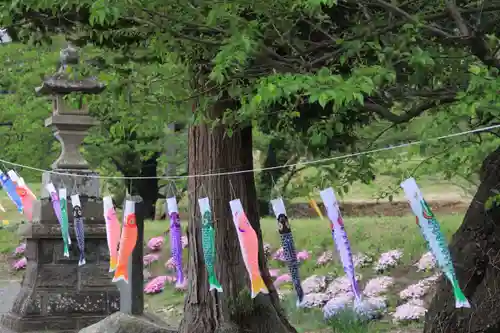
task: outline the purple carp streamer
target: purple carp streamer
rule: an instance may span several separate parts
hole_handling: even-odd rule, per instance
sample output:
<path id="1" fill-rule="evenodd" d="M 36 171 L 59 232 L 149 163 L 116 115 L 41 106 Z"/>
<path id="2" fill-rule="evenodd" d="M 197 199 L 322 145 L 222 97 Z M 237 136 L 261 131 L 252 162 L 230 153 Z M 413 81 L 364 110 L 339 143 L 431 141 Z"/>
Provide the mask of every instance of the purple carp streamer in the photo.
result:
<path id="1" fill-rule="evenodd" d="M 86 265 L 85 254 L 85 246 L 84 223 L 84 218 L 79 195 L 77 194 L 71 196 L 71 200 L 73 208 L 74 226 L 77 242 L 78 247 L 80 252 L 79 262 L 79 266 Z"/>
<path id="2" fill-rule="evenodd" d="M 282 198 L 271 200 L 272 207 L 277 220 L 278 228 L 278 232 L 280 235 L 284 256 L 291 276 L 293 285 L 297 295 L 297 300 L 296 305 L 298 306 L 302 303 L 304 296 L 299 271 L 299 264 L 297 258 L 295 246 L 292 232 L 286 212 L 283 200 Z"/>
<path id="3" fill-rule="evenodd" d="M 170 237 L 172 256 L 174 258 L 177 276 L 176 287 L 182 287 L 184 283 L 184 279 L 182 261 L 182 243 L 181 239 L 182 235 L 180 220 L 178 210 L 177 202 L 175 197 L 167 198 L 167 208 L 170 218 Z"/>
<path id="4" fill-rule="evenodd" d="M 460 288 L 455 272 L 448 246 L 445 238 L 440 229 L 439 223 L 424 198 L 414 178 L 410 178 L 400 183 L 403 189 L 406 197 L 413 212 L 416 216 L 416 222 L 425 240 L 427 241 L 429 249 L 434 256 L 438 265 L 444 274 L 451 283 L 455 299 L 455 308 L 471 308 L 470 304 Z"/>
<path id="5" fill-rule="evenodd" d="M 355 304 L 359 304 L 361 302 L 362 298 L 356 278 L 352 256 L 352 252 L 346 231 L 345 232 L 344 224 L 336 197 L 333 189 L 331 187 L 319 192 L 327 212 L 328 217 L 331 222 L 331 226 L 332 236 L 343 265 L 345 273 L 351 284 L 351 288 L 355 298 Z"/>

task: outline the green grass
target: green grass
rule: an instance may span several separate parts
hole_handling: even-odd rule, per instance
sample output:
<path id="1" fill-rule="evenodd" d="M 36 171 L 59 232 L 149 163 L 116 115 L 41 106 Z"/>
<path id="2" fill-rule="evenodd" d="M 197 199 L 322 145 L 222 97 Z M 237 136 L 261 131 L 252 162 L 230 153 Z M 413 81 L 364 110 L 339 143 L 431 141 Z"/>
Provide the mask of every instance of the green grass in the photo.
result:
<path id="1" fill-rule="evenodd" d="M 412 215 L 401 217 L 345 217 L 346 227 L 354 252 L 362 252 L 376 256 L 385 251 L 398 248 L 404 251 L 403 263 L 389 274 L 396 279 L 396 285 L 389 297 L 390 309 L 394 310 L 398 300 L 397 293 L 411 282 L 419 280 L 427 274 L 417 272 L 411 265 L 416 262 L 426 250 L 425 244 Z M 323 251 L 333 249 L 333 241 L 329 232 L 329 226 L 327 220 L 313 219 L 291 220 L 295 241 L 298 250 L 306 249 L 312 253 L 312 257 L 301 265 L 301 274 L 304 278 L 314 274 L 324 274 L 328 273 L 343 274 L 340 265 L 332 264 L 317 268 L 315 264 L 316 259 Z M 284 301 L 284 307 L 287 311 L 291 321 L 297 328 L 299 333 L 312 332 L 324 329 L 328 332 L 364 333 L 369 332 L 389 332 L 396 327 L 387 319 L 369 324 L 356 323 L 354 325 L 348 317 L 328 324 L 324 322 L 321 311 L 317 310 L 297 310 L 294 305 L 294 299 Z M 180 309 L 183 303 L 183 295 L 175 290 L 171 286 L 167 286 L 163 293 L 147 297 L 148 307 L 154 311 L 159 311 L 167 305 L 176 306 Z M 261 225 L 265 242 L 272 244 L 275 249 L 279 247 L 279 236 L 276 230 L 276 224 L 274 219 L 261 219 Z M 442 230 L 445 235 L 450 238 L 462 221 L 462 214 L 438 216 Z M 166 228 L 167 222 L 155 221 L 146 223 L 145 234 L 146 239 L 160 235 Z M 169 248 L 165 245 L 160 261 L 152 265 L 151 269 L 154 274 L 166 274 L 163 265 L 170 256 Z M 362 276 L 364 281 L 375 275 L 371 266 L 358 271 Z M 281 263 L 271 260 L 270 267 L 280 269 L 282 273 L 286 273 L 286 267 Z M 165 315 L 172 322 L 178 320 L 174 314 Z M 408 329 L 416 329 L 420 325 L 412 325 Z M 349 322 L 349 331 L 344 327 Z M 397 284 L 400 277 L 402 282 Z"/>

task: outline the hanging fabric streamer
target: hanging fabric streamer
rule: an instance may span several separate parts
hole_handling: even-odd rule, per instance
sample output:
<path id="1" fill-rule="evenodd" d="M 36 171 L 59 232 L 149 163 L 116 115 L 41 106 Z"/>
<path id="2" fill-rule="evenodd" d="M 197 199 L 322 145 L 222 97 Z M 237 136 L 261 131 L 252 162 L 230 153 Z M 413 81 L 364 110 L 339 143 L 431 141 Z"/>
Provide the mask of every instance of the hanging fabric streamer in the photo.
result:
<path id="1" fill-rule="evenodd" d="M 290 224 L 286 212 L 285 206 L 282 198 L 278 198 L 270 201 L 278 224 L 278 230 L 281 240 L 281 245 L 283 249 L 285 259 L 287 262 L 288 267 L 297 296 L 297 300 L 296 304 L 298 307 L 303 300 L 304 294 L 301 284 L 299 268 L 293 236 Z"/>
<path id="2" fill-rule="evenodd" d="M 331 222 L 331 230 L 333 239 L 342 262 L 345 273 L 351 284 L 351 288 L 355 298 L 355 306 L 361 302 L 362 298 L 357 282 L 354 268 L 350 243 L 347 236 L 337 200 L 333 189 L 331 187 L 319 192 L 327 212 L 327 216 Z"/>
<path id="3" fill-rule="evenodd" d="M 117 217 L 116 213 L 111 196 L 105 196 L 103 199 L 104 217 L 105 215 L 106 226 L 107 242 L 109 250 L 110 256 L 110 265 L 109 272 L 115 272 L 118 261 L 118 250 L 121 234 L 121 226 Z"/>
<path id="4" fill-rule="evenodd" d="M 71 244 L 69 232 L 69 223 L 67 209 L 68 204 L 67 199 L 67 191 L 64 187 L 59 190 L 59 196 L 61 211 L 61 231 L 64 243 L 64 256 L 69 258 L 69 245 Z"/>
<path id="5" fill-rule="evenodd" d="M 324 217 L 316 201 L 316 200 L 311 197 L 309 197 L 309 203 L 310 205 L 315 211 L 322 221 L 324 218 Z"/>
<path id="6" fill-rule="evenodd" d="M 16 192 L 19 196 L 21 200 L 23 208 L 23 213 L 28 221 L 32 221 L 33 203 L 36 198 L 26 185 L 21 177 L 17 173 L 12 170 L 8 170 L 7 174 L 13 182 L 16 187 Z"/>
<path id="7" fill-rule="evenodd" d="M 213 222 L 212 213 L 210 207 L 209 198 L 205 197 L 198 200 L 200 211 L 202 218 L 201 232 L 202 234 L 202 244 L 204 256 L 205 265 L 208 273 L 208 279 L 210 290 L 216 290 L 219 292 L 223 291 L 221 286 L 216 276 L 214 267 L 215 263 L 216 254 L 215 243 L 215 231 Z"/>
<path id="8" fill-rule="evenodd" d="M 20 197 L 16 191 L 16 186 L 13 182 L 9 177 L 9 176 L 0 171 L 0 183 L 2 187 L 7 193 L 9 197 L 16 206 L 18 211 L 21 213 L 23 212 L 23 208 L 22 201 Z"/>
<path id="9" fill-rule="evenodd" d="M 5 208 L 0 204 L 0 209 L 2 212 L 6 212 Z"/>
<path id="10" fill-rule="evenodd" d="M 84 220 L 82 208 L 79 195 L 77 194 L 71 196 L 71 200 L 73 208 L 74 228 L 76 236 L 77 242 L 78 247 L 80 252 L 79 263 L 78 265 L 81 266 L 86 264 L 85 255 L 85 247 L 84 224 Z"/>
<path id="11" fill-rule="evenodd" d="M 124 213 L 123 229 L 122 231 L 119 250 L 117 267 L 112 282 L 116 282 L 122 280 L 128 283 L 129 271 L 129 259 L 137 243 L 138 232 L 136 223 L 135 208 L 135 201 L 126 200 L 125 204 Z"/>
<path id="12" fill-rule="evenodd" d="M 254 298 L 260 293 L 268 294 L 269 292 L 263 280 L 260 272 L 258 256 L 258 240 L 256 232 L 252 227 L 243 209 L 240 199 L 236 199 L 229 202 L 240 245 L 242 255 L 251 283 L 251 297 Z"/>
<path id="13" fill-rule="evenodd" d="M 184 283 L 184 279 L 182 261 L 182 242 L 181 240 L 182 234 L 180 221 L 176 197 L 167 198 L 167 208 L 170 218 L 170 237 L 172 257 L 174 258 L 176 269 L 177 277 L 176 286 L 181 287 Z"/>
<path id="14" fill-rule="evenodd" d="M 455 299 L 455 304 L 456 308 L 471 308 L 470 304 L 460 288 L 454 269 L 453 264 L 446 240 L 440 229 L 439 223 L 424 198 L 414 178 L 409 178 L 401 183 L 402 188 L 413 212 L 416 217 L 416 222 L 424 238 L 427 242 L 430 250 L 437 262 L 440 268 L 451 283 Z"/>
<path id="15" fill-rule="evenodd" d="M 59 224 L 61 228 L 61 233 L 64 244 L 64 255 L 68 257 L 69 257 L 69 252 L 67 240 L 67 234 L 64 229 L 63 226 L 61 210 L 61 203 L 57 192 L 53 183 L 48 183 L 45 187 L 48 192 L 50 196 L 54 212 L 58 220 Z"/>

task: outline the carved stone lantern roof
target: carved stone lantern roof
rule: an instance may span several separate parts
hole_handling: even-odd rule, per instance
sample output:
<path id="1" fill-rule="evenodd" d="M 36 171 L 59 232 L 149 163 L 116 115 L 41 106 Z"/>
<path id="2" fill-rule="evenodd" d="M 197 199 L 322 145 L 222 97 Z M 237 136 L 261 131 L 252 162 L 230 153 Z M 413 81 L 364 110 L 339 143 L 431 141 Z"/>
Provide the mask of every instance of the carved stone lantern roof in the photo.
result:
<path id="1" fill-rule="evenodd" d="M 96 78 L 89 78 L 77 79 L 69 78 L 65 71 L 68 65 L 78 65 L 79 61 L 79 57 L 78 50 L 69 43 L 68 46 L 60 51 L 59 69 L 57 73 L 51 76 L 45 78 L 41 86 L 35 89 L 36 93 L 40 95 L 64 95 L 76 92 L 76 93 L 89 94 L 98 94 L 104 91 L 107 86 L 103 83 L 99 82 Z"/>

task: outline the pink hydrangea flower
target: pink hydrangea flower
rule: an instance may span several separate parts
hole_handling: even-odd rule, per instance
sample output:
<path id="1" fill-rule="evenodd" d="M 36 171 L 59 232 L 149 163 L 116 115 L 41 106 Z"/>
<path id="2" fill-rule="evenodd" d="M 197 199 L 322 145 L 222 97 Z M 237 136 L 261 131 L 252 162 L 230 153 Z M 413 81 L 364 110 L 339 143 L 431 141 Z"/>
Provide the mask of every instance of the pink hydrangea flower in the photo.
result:
<path id="1" fill-rule="evenodd" d="M 308 259 L 309 259 L 310 256 L 308 251 L 306 250 L 304 250 L 297 253 L 297 260 L 300 262 L 304 261 Z"/>
<path id="2" fill-rule="evenodd" d="M 25 253 L 26 247 L 26 243 L 21 243 L 19 246 L 18 245 L 14 251 L 14 255 L 19 256 L 23 255 Z"/>
<path id="3" fill-rule="evenodd" d="M 16 261 L 13 265 L 13 269 L 18 270 L 22 270 L 26 268 L 27 262 L 27 258 L 25 257 L 22 258 Z"/>
<path id="4" fill-rule="evenodd" d="M 175 260 L 172 256 L 165 264 L 165 268 L 168 270 L 175 270 Z"/>
<path id="5" fill-rule="evenodd" d="M 166 277 L 166 281 L 169 283 L 175 283 L 177 279 L 176 276 L 167 275 Z"/>
<path id="6" fill-rule="evenodd" d="M 278 277 L 280 272 L 280 270 L 278 269 L 270 269 L 269 272 L 271 277 Z"/>
<path id="7" fill-rule="evenodd" d="M 291 282 L 291 276 L 288 274 L 285 274 L 278 276 L 274 282 L 275 289 L 276 288 L 277 288 L 283 284 Z"/>
<path id="8" fill-rule="evenodd" d="M 280 247 L 272 256 L 273 259 L 276 260 L 281 261 L 285 261 L 284 251 L 282 247 Z"/>
<path id="9" fill-rule="evenodd" d="M 188 240 L 187 236 L 182 236 L 181 239 L 182 247 L 183 249 L 187 247 L 188 247 Z"/>
<path id="10" fill-rule="evenodd" d="M 154 237 L 149 240 L 147 244 L 148 248 L 153 251 L 159 251 L 163 247 L 164 241 L 164 237 L 162 236 L 157 236 L 159 237 Z"/>
<path id="11" fill-rule="evenodd" d="M 159 254 L 155 253 L 151 253 L 146 255 L 143 257 L 143 264 L 147 266 L 159 260 Z"/>
<path id="12" fill-rule="evenodd" d="M 159 293 L 164 290 L 166 282 L 167 282 L 167 276 L 159 276 L 148 282 L 144 288 L 144 293 L 149 294 L 155 294 Z"/>

